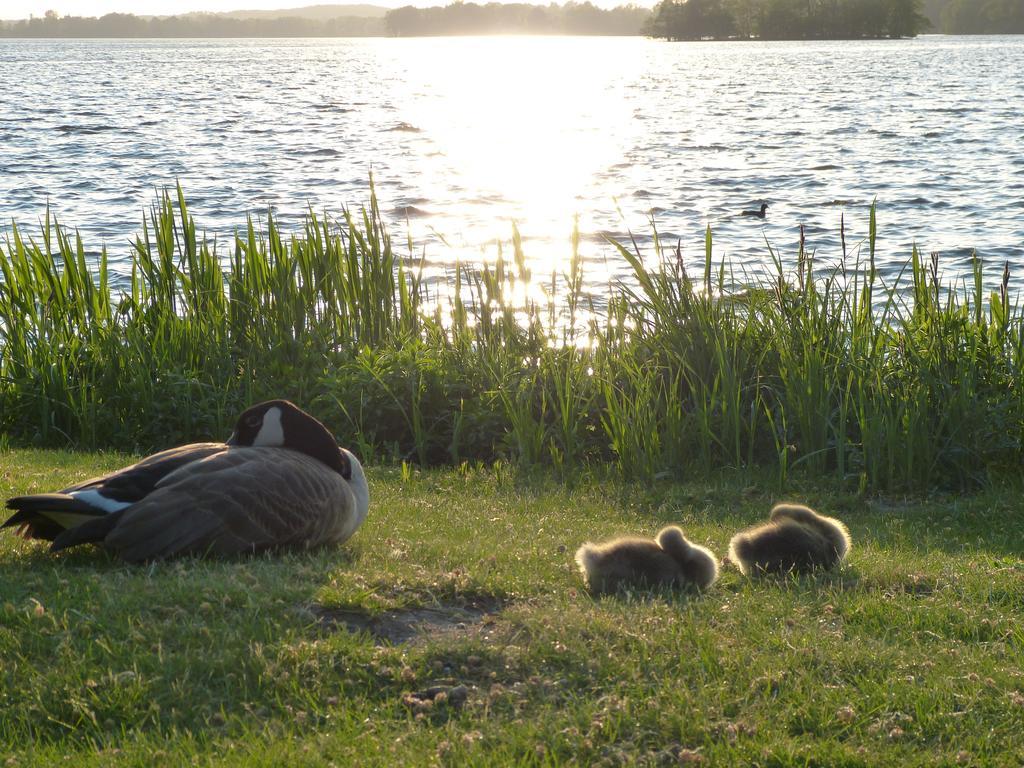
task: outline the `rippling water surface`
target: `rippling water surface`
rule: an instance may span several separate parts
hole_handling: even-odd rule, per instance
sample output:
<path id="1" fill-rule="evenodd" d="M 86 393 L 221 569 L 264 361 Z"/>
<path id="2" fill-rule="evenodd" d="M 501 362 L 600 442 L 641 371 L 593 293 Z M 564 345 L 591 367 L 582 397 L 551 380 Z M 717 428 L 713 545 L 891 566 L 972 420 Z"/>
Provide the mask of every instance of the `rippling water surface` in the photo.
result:
<path id="1" fill-rule="evenodd" d="M 866 237 L 871 200 L 879 204 L 879 269 L 890 279 L 902 267 L 914 242 L 925 252 L 940 251 L 945 277 L 967 274 L 973 249 L 989 262 L 1010 261 L 1018 288 L 1024 268 L 1024 38 L 925 37 L 906 41 L 803 43 L 666 43 L 633 38 L 477 38 L 336 40 L 110 41 L 0 41 L 0 219 L 34 227 L 49 205 L 64 223 L 78 228 L 91 251 L 105 245 L 122 270 L 154 191 L 181 180 L 201 229 L 222 238 L 271 205 L 287 225 L 310 207 L 332 213 L 367 200 L 370 173 L 399 240 L 409 231 L 439 276 L 456 260 L 491 259 L 516 220 L 537 277 L 565 268 L 574 216 L 579 215 L 588 279 L 598 286 L 627 272 L 602 238 L 635 232 L 649 246 L 649 214 L 665 239 L 681 243 L 688 262 L 702 262 L 705 226 L 713 227 L 716 257 L 726 256 L 737 271 L 755 272 L 771 266 L 766 240 L 792 261 L 802 224 L 809 244 L 825 262 L 839 258 L 839 216 L 844 213 L 850 252 Z M 740 215 L 764 201 L 770 206 L 765 220 Z"/>

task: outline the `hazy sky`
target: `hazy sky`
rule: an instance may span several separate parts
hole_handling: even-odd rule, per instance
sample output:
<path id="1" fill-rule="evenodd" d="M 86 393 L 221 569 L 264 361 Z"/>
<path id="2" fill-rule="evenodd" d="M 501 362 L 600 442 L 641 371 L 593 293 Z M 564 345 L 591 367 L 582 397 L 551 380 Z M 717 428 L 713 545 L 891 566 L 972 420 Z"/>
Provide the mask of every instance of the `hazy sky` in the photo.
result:
<path id="1" fill-rule="evenodd" d="M 193 11 L 209 11 L 214 12 L 247 9 L 270 9 L 296 7 L 332 2 L 343 3 L 365 3 L 389 7 L 408 5 L 426 6 L 447 4 L 453 0 L 0 0 L 0 19 L 24 19 L 31 15 L 42 16 L 49 9 L 55 10 L 59 15 L 98 16 L 113 12 L 135 13 L 141 15 L 168 15 L 185 13 Z M 597 0 L 593 3 L 600 7 L 612 7 L 628 0 Z M 633 0 L 639 5 L 651 5 L 653 1 Z M 524 0 L 538 4 L 547 4 L 548 0 Z M 482 3 L 488 0 L 475 0 Z"/>
<path id="2" fill-rule="evenodd" d="M 168 15 L 200 10 L 213 12 L 246 9 L 269 9 L 295 7 L 325 3 L 330 0 L 246 0 L 0 0 L 0 18 L 9 19 L 27 18 L 31 15 L 41 16 L 49 9 L 55 10 L 59 15 L 98 16 L 113 12 L 135 13 L 141 15 Z M 389 7 L 409 4 L 408 0 L 335 0 L 340 3 L 358 3 L 362 2 Z"/>

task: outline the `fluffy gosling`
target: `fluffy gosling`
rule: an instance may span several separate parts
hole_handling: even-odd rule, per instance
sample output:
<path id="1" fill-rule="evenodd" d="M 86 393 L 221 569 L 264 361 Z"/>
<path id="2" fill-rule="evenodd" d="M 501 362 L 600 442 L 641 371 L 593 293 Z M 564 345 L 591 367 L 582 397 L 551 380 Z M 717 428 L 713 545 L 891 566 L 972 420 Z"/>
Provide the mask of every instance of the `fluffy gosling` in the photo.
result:
<path id="1" fill-rule="evenodd" d="M 718 578 L 718 563 L 714 555 L 707 549 L 689 542 L 678 527 L 670 526 L 661 530 L 654 540 L 639 538 L 622 538 L 599 544 L 586 543 L 576 552 L 575 559 L 591 591 L 596 594 L 613 592 L 622 587 L 694 587 L 705 590 Z"/>
<path id="2" fill-rule="evenodd" d="M 837 519 L 821 515 L 806 506 L 782 503 L 773 507 L 768 523 L 750 528 L 735 535 L 730 542 L 729 557 L 745 575 L 795 573 L 806 573 L 816 569 L 831 569 L 848 554 L 851 544 L 849 533 L 845 525 Z"/>

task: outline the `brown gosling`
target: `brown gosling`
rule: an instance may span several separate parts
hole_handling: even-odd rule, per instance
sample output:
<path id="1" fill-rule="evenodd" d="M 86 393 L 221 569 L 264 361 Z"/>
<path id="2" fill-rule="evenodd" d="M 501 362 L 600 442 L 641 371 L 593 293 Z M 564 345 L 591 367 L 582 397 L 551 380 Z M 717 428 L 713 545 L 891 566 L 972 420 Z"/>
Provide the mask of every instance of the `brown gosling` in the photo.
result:
<path id="1" fill-rule="evenodd" d="M 745 575 L 796 573 L 805 573 L 818 569 L 831 569 L 844 559 L 851 547 L 849 532 L 845 525 L 837 519 L 821 515 L 804 505 L 781 503 L 772 508 L 769 523 L 750 528 L 735 535 L 730 542 L 729 557 Z"/>
<path id="2" fill-rule="evenodd" d="M 613 592 L 622 587 L 694 587 L 705 590 L 718 578 L 718 563 L 714 555 L 707 549 L 689 542 L 679 527 L 670 526 L 661 530 L 655 539 L 633 538 L 622 538 L 599 544 L 586 543 L 576 552 L 575 559 L 591 591 L 596 594 Z"/>

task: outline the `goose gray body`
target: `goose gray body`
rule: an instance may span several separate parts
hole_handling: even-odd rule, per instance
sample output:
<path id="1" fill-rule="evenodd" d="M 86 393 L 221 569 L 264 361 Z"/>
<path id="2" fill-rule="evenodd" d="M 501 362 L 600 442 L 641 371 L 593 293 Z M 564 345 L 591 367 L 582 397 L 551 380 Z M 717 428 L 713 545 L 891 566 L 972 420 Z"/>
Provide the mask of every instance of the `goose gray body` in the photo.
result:
<path id="1" fill-rule="evenodd" d="M 709 550 L 688 541 L 678 527 L 670 526 L 661 530 L 655 539 L 626 537 L 599 544 L 587 543 L 578 549 L 575 559 L 593 593 L 613 592 L 622 587 L 687 587 L 708 588 L 718 577 L 718 562 Z"/>
<path id="2" fill-rule="evenodd" d="M 745 575 L 768 574 L 805 573 L 818 569 L 828 569 L 837 565 L 848 553 L 851 545 L 848 530 L 840 520 L 819 514 L 807 506 L 792 504 L 778 504 L 772 510 L 768 523 L 750 528 L 735 535 L 730 542 L 729 557 Z"/>
<path id="3" fill-rule="evenodd" d="M 16 511 L 1 527 L 13 527 L 27 537 L 52 541 L 64 531 L 119 511 L 145 498 L 163 478 L 184 466 L 228 450 L 224 443 L 194 443 L 158 452 L 137 463 L 107 475 L 90 479 L 55 492 L 16 497 L 7 500 L 6 507 Z"/>
<path id="4" fill-rule="evenodd" d="M 232 555 L 281 548 L 308 548 L 345 542 L 365 519 L 369 501 L 367 482 L 357 458 L 339 447 L 323 425 L 287 401 L 271 401 L 246 410 L 228 443 L 197 443 L 161 452 L 118 472 L 73 486 L 59 493 L 19 497 L 7 501 L 16 512 L 4 525 L 21 527 L 30 537 L 52 539 L 54 552 L 88 542 L 99 543 L 125 560 L 136 562 L 190 554 Z"/>

